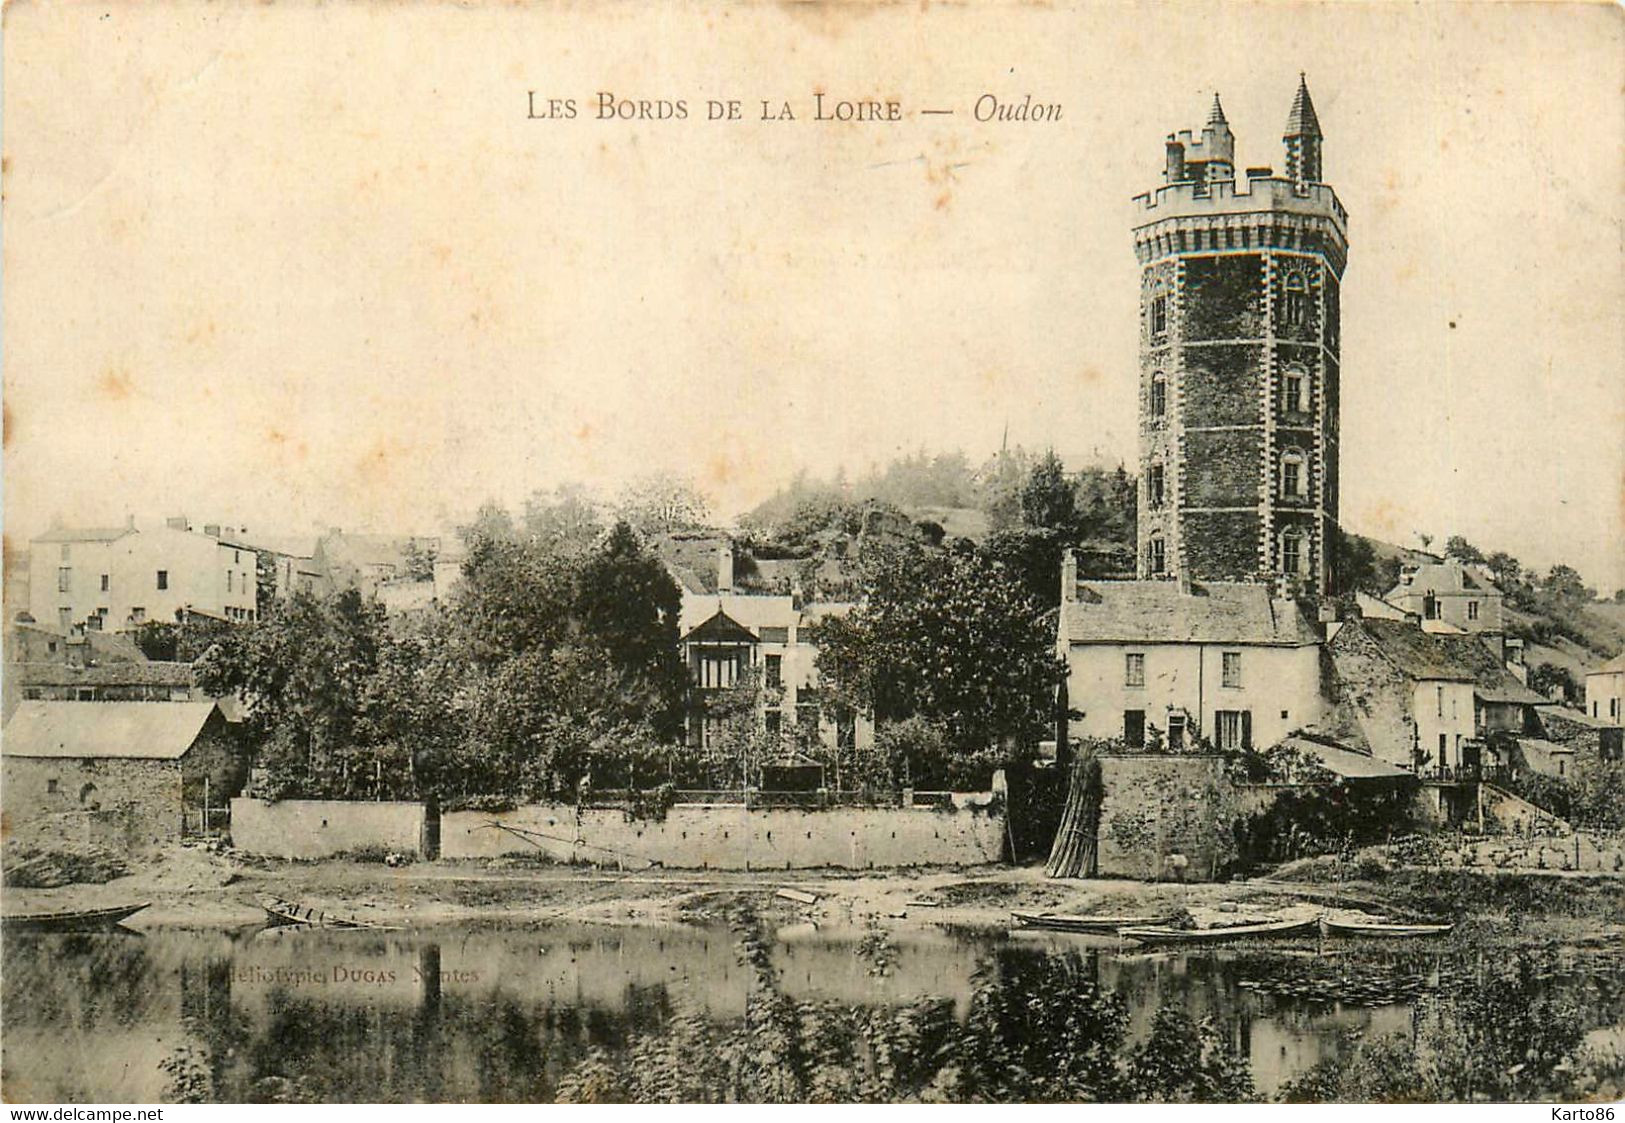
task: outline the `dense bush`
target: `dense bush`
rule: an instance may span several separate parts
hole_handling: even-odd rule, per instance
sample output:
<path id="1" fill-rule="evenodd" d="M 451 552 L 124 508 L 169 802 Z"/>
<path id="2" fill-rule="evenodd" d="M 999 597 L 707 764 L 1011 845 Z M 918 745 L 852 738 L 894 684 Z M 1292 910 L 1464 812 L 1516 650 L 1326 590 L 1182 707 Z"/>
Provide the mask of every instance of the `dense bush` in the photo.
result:
<path id="1" fill-rule="evenodd" d="M 1412 777 L 1390 781 L 1338 782 L 1334 784 L 1283 791 L 1268 809 L 1235 823 L 1235 837 L 1239 860 L 1244 867 L 1328 854 L 1349 853 L 1359 847 L 1386 841 L 1413 828 L 1417 783 Z"/>

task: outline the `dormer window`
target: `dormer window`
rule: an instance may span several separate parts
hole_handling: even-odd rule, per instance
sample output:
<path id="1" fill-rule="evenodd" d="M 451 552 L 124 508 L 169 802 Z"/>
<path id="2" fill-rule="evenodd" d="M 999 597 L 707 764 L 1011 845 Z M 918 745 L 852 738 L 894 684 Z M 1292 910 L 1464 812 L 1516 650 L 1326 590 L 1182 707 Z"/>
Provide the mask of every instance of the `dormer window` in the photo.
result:
<path id="1" fill-rule="evenodd" d="M 1288 274 L 1285 287 L 1284 312 L 1284 323 L 1292 327 L 1302 327 L 1306 321 L 1308 298 L 1307 285 L 1302 273 L 1294 271 Z"/>
<path id="2" fill-rule="evenodd" d="M 1152 375 L 1150 389 L 1150 414 L 1152 418 L 1157 419 L 1164 418 L 1166 411 L 1166 378 L 1163 372 L 1157 371 Z"/>

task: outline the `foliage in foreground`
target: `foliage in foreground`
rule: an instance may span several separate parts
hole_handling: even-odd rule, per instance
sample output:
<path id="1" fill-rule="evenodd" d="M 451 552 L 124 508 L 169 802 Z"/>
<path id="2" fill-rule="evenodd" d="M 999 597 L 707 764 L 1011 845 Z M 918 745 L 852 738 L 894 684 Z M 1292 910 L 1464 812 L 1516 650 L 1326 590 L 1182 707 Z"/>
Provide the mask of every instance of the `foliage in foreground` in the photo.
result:
<path id="1" fill-rule="evenodd" d="M 893 1008 L 796 1001 L 780 992 L 763 925 L 747 904 L 732 914 L 737 954 L 753 978 L 744 1018 L 721 1028 L 696 1010 L 679 1013 L 659 1029 L 635 1037 L 620 1055 L 596 1049 L 564 1075 L 557 1096 L 564 1102 L 1235 1102 L 1254 1098 L 1250 1076 L 1220 1027 L 1210 1020 L 1194 1021 L 1175 1005 L 1158 1010 L 1149 1038 L 1135 1046 L 1128 1041 L 1128 1008 L 1123 998 L 1101 987 L 1081 957 L 1010 959 L 978 982 L 965 1020 L 956 1019 L 951 999 L 930 998 Z M 859 946 L 874 976 L 887 973 L 893 948 L 878 930 Z"/>

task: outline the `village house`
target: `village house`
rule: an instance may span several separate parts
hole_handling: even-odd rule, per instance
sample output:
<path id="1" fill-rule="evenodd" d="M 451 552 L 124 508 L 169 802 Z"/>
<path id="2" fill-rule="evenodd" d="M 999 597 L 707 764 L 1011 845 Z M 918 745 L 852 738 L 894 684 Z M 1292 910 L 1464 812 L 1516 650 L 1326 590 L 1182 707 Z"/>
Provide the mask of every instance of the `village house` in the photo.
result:
<path id="1" fill-rule="evenodd" d="M 172 840 L 201 828 L 206 808 L 224 808 L 240 786 L 244 771 L 225 717 L 217 704 L 207 701 L 156 704 L 134 701 L 94 702 L 24 700 L 6 725 L 0 743 L 7 820 L 18 824 L 53 813 L 76 812 L 97 816 L 134 845 Z"/>
<path id="2" fill-rule="evenodd" d="M 260 573 L 270 581 L 269 599 L 285 602 L 300 593 L 314 595 L 322 591 L 322 577 L 315 560 L 317 540 L 315 536 L 254 536 L 244 536 L 245 542 L 252 546 L 264 564 Z"/>
<path id="3" fill-rule="evenodd" d="M 1494 637 L 1429 633 L 1413 620 L 1353 619 L 1338 628 L 1328 647 L 1333 673 L 1328 686 L 1334 706 L 1333 729 L 1376 756 L 1418 772 L 1448 777 L 1490 766 L 1509 764 L 1511 743 L 1519 736 L 1539 736 L 1542 730 L 1537 709 L 1544 699 L 1518 681 L 1491 647 Z"/>
<path id="4" fill-rule="evenodd" d="M 433 569 L 441 544 L 438 536 L 391 535 L 346 533 L 335 527 L 317 541 L 310 567 L 320 575 L 320 591 L 329 593 L 357 588 L 365 598 L 378 595 L 382 586 L 403 583 L 421 583 L 432 589 Z"/>
<path id="5" fill-rule="evenodd" d="M 132 518 L 121 528 L 54 528 L 30 543 L 30 612 L 36 622 L 52 625 L 65 634 L 79 624 L 90 630 L 130 629 L 150 621 L 173 621 L 181 611 L 235 621 L 250 621 L 257 617 L 255 552 L 234 529 L 211 525 L 196 533 L 184 517 L 174 517 L 161 526 L 138 528 Z"/>
<path id="6" fill-rule="evenodd" d="M 1075 558 L 1064 558 L 1057 650 L 1066 663 L 1065 709 L 1070 711 L 1067 737 L 1121 741 L 1131 749 L 1159 741 L 1175 750 L 1201 739 L 1221 750 L 1274 746 L 1294 731 L 1314 725 L 1321 718 L 1320 661 L 1321 630 L 1296 600 L 1273 597 L 1267 584 L 1228 582 L 1124 581 L 1077 582 Z"/>
<path id="7" fill-rule="evenodd" d="M 1406 566 L 1401 570 L 1399 582 L 1383 597 L 1388 603 L 1420 619 L 1423 630 L 1437 632 L 1486 633 L 1498 636 L 1504 633 L 1503 594 L 1482 574 L 1452 558 L 1441 562 Z"/>
<path id="8" fill-rule="evenodd" d="M 0 709 L 0 720 L 8 719 L 25 695 L 25 686 L 36 685 L 29 681 L 36 672 L 47 676 L 65 674 L 70 671 L 146 662 L 146 657 L 130 636 L 123 633 L 88 631 L 79 627 L 66 634 L 34 623 L 30 617 L 9 622 L 4 633 L 4 672 L 0 676 L 0 684 L 3 688 L 3 705 Z"/>
<path id="9" fill-rule="evenodd" d="M 1585 702 L 1588 714 L 1593 718 L 1616 726 L 1625 725 L 1625 653 L 1610 660 L 1597 669 L 1587 672 L 1585 679 Z"/>
<path id="10" fill-rule="evenodd" d="M 692 681 L 688 735 L 691 744 L 706 748 L 716 734 L 716 720 L 706 716 L 706 701 L 756 672 L 763 690 L 759 718 L 769 738 L 787 741 L 795 728 L 815 730 L 822 744 L 845 751 L 868 748 L 873 742 L 873 725 L 868 717 L 827 706 L 817 684 L 815 628 L 821 620 L 852 611 L 848 603 L 799 604 L 794 596 L 744 593 L 734 590 L 732 548 L 725 544 L 717 548 L 717 592 L 683 591 L 679 627 L 683 657 Z"/>

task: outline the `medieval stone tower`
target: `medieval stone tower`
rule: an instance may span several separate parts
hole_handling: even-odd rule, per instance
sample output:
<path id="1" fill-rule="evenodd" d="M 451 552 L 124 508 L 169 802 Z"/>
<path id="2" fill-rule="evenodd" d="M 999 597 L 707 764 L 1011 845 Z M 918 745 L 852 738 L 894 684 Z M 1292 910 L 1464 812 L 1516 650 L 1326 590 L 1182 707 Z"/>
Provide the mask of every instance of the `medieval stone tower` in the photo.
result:
<path id="1" fill-rule="evenodd" d="M 1332 583 L 1329 552 L 1335 537 L 1338 506 L 1339 287 L 1347 256 L 1347 216 L 1333 189 L 1322 181 L 1322 133 L 1302 76 L 1285 125 L 1285 174 L 1252 166 L 1237 180 L 1234 137 L 1216 95 L 1200 140 L 1187 131 L 1167 137 L 1163 185 L 1136 198 L 1135 250 L 1141 269 L 1139 576 L 1270 581 L 1305 596 L 1327 593 Z"/>

